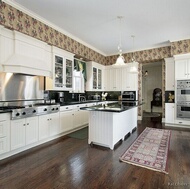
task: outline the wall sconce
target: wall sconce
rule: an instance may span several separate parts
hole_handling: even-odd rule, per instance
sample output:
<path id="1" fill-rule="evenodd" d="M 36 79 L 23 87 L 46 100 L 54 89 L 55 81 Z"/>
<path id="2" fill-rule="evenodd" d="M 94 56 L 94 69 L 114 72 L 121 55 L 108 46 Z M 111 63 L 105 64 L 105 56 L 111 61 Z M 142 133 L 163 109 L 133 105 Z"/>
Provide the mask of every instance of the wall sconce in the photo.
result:
<path id="1" fill-rule="evenodd" d="M 145 77 L 149 76 L 148 75 L 148 71 L 147 70 L 144 72 L 142 72 L 142 76 Z"/>

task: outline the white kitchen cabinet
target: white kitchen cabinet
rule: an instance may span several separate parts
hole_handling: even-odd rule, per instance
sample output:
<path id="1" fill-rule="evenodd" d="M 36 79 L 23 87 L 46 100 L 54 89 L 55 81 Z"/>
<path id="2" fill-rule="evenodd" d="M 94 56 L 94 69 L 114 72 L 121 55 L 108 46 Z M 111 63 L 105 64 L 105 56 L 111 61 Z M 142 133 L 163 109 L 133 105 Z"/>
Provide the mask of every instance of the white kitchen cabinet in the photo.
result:
<path id="1" fill-rule="evenodd" d="M 95 62 L 91 61 L 92 62 L 87 62 L 86 65 L 87 71 L 87 75 L 86 90 L 89 91 L 100 91 L 104 88 L 103 85 L 104 66 Z"/>
<path id="2" fill-rule="evenodd" d="M 175 122 L 175 103 L 165 103 L 165 123 L 168 124 L 174 124 Z"/>
<path id="3" fill-rule="evenodd" d="M 49 114 L 39 116 L 39 140 L 42 140 L 47 139 L 52 136 L 54 136 L 60 133 L 59 122 L 59 112 L 55 113 Z"/>
<path id="4" fill-rule="evenodd" d="M 68 90 L 72 91 L 73 89 L 73 72 L 74 58 L 74 54 L 68 52 L 63 50 L 56 47 L 52 47 L 53 71 L 53 78 L 47 77 L 46 78 L 46 87 L 45 85 L 46 90 Z"/>
<path id="5" fill-rule="evenodd" d="M 59 112 L 55 113 L 50 114 L 49 121 L 49 136 L 54 136 L 60 133 L 59 118 Z"/>
<path id="6" fill-rule="evenodd" d="M 81 114 L 81 125 L 87 125 L 88 124 L 89 112 L 85 110 L 80 110 Z M 81 108 L 82 107 L 88 107 L 89 105 L 89 103 L 85 104 L 83 104 L 79 107 Z"/>
<path id="7" fill-rule="evenodd" d="M 178 79 L 190 79 L 190 54 L 185 54 L 183 55 L 176 55 L 174 56 L 175 64 L 175 77 L 176 81 Z"/>
<path id="8" fill-rule="evenodd" d="M 60 111 L 60 130 L 61 134 L 62 132 L 66 132 L 69 131 L 73 129 L 73 111 L 71 108 L 70 110 Z"/>
<path id="9" fill-rule="evenodd" d="M 10 114 L 8 113 L 2 113 L 4 114 L 0 114 L 0 154 L 2 154 L 6 152 L 10 151 Z"/>
<path id="10" fill-rule="evenodd" d="M 127 65 L 122 68 L 122 85 L 121 90 L 124 91 L 137 91 L 138 89 L 138 73 L 134 73 L 130 72 L 131 69 L 134 65 L 132 63 L 128 63 Z M 138 65 L 135 65 L 137 70 L 138 70 Z"/>
<path id="11" fill-rule="evenodd" d="M 82 124 L 82 110 L 80 110 L 79 106 L 77 107 L 73 110 L 73 129 L 80 127 Z"/>
<path id="12" fill-rule="evenodd" d="M 11 120 L 11 150 L 14 150 L 36 142 L 38 141 L 38 116 L 34 116 L 36 117 L 32 117 L 21 119 L 15 120 Z"/>
<path id="13" fill-rule="evenodd" d="M 68 132 L 76 129 L 88 124 L 88 112 L 83 110 L 80 110 L 80 107 L 88 106 L 88 104 L 77 104 L 79 105 L 74 105 L 64 106 L 60 107 L 60 132 Z"/>
<path id="14" fill-rule="evenodd" d="M 137 91 L 138 89 L 138 73 L 134 73 L 130 72 L 132 66 L 134 66 L 134 64 L 130 63 L 128 63 L 124 66 L 106 66 L 105 71 L 105 90 L 108 91 Z M 137 69 L 138 71 L 138 64 L 135 65 Z"/>
<path id="15" fill-rule="evenodd" d="M 106 66 L 105 70 L 106 74 L 105 85 L 105 90 L 108 91 L 117 91 L 121 90 L 122 80 L 122 68 L 120 67 Z"/>
<path id="16" fill-rule="evenodd" d="M 165 58 L 165 72 L 166 76 L 165 83 L 165 90 L 170 90 L 174 91 L 175 89 L 175 69 L 174 58 Z"/>

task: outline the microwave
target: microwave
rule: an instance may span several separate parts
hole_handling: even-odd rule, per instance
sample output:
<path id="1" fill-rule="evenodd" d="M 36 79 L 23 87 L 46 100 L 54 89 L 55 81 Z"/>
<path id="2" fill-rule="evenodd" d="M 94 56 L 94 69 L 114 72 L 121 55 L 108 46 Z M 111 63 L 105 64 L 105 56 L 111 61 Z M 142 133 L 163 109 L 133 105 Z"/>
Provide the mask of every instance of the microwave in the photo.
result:
<path id="1" fill-rule="evenodd" d="M 122 101 L 136 101 L 137 100 L 136 95 L 136 91 L 124 91 L 122 94 Z"/>

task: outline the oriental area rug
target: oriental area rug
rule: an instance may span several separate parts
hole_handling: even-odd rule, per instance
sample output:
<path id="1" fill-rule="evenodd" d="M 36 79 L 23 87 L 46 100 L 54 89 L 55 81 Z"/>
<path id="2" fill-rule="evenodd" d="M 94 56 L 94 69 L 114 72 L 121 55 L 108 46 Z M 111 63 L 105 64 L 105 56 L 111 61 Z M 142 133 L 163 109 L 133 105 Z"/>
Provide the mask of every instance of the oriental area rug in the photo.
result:
<path id="1" fill-rule="evenodd" d="M 156 171 L 167 173 L 167 159 L 169 147 L 171 132 L 170 130 L 150 128 L 147 127 L 138 137 L 122 156 L 120 157 L 120 161 L 134 165 L 150 169 Z"/>

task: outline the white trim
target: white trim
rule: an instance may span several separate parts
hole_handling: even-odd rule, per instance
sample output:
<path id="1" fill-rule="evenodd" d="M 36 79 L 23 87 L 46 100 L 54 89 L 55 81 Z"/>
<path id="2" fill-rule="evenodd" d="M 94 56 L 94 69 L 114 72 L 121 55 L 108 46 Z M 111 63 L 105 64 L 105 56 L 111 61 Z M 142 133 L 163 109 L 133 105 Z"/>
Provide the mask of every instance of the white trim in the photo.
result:
<path id="1" fill-rule="evenodd" d="M 17 3 L 13 0 L 2 0 L 2 2 L 6 2 L 5 3 L 10 5 L 19 10 L 30 16 L 47 25 L 69 37 L 86 46 L 99 53 L 104 56 L 108 56 L 105 53 L 99 50 L 87 43 L 83 41 L 77 37 L 59 27 L 55 25 L 49 21 L 40 16 L 28 9 L 24 7 L 18 3 Z"/>
<path id="2" fill-rule="evenodd" d="M 158 48 L 171 47 L 170 43 L 169 43 L 165 45 L 160 46 L 162 45 L 160 45 L 146 48 L 142 49 L 144 48 L 140 49 L 136 49 L 133 51 L 125 51 L 121 53 L 124 55 L 128 53 L 133 53 L 143 51 L 157 49 Z M 106 56 L 113 56 L 118 55 L 119 56 L 118 52 L 117 54 L 111 54 Z"/>

